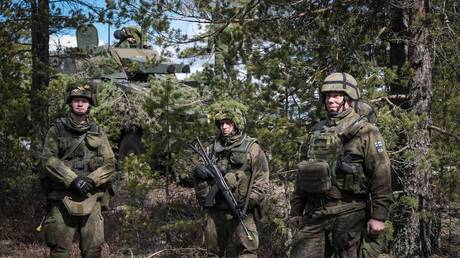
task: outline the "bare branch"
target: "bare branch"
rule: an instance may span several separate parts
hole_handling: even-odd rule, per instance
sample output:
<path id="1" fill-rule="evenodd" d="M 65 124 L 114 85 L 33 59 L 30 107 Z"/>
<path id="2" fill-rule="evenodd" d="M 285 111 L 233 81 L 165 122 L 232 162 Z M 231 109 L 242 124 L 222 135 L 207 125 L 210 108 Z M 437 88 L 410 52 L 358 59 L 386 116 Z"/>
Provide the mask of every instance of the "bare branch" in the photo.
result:
<path id="1" fill-rule="evenodd" d="M 400 95 L 391 95 L 383 97 L 377 98 L 370 101 L 373 103 L 378 102 L 384 100 L 386 101 L 391 100 L 406 100 L 410 98 L 408 96 L 403 94 L 398 94 Z"/>
<path id="2" fill-rule="evenodd" d="M 381 97 L 374 99 L 370 100 L 371 103 L 375 103 L 377 102 L 384 101 L 388 103 L 392 108 L 393 109 L 398 108 L 398 106 L 394 104 L 392 100 L 407 100 L 408 98 L 408 96 L 406 95 L 390 95 L 388 96 Z M 390 111 L 391 113 L 391 110 Z"/>
<path id="3" fill-rule="evenodd" d="M 445 135 L 447 135 L 454 138 L 459 141 L 460 141 L 460 136 L 457 135 L 446 130 L 433 125 L 430 125 L 429 128 L 439 132 Z"/>
<path id="4" fill-rule="evenodd" d="M 146 257 L 148 258 L 152 258 L 161 254 L 165 252 L 173 251 L 177 251 L 181 252 L 186 251 L 193 251 L 206 252 L 206 250 L 202 248 L 198 248 L 199 247 L 195 248 L 184 248 L 168 249 L 164 249 L 156 252 Z"/>
<path id="5" fill-rule="evenodd" d="M 404 146 L 404 147 L 396 151 L 390 152 L 389 150 L 388 153 L 391 154 L 397 154 L 402 152 L 408 149 L 410 147 L 408 146 Z"/>
<path id="6" fill-rule="evenodd" d="M 280 174 L 286 174 L 296 172 L 298 172 L 298 169 L 293 169 L 291 170 L 280 170 L 274 173 L 275 175 Z"/>

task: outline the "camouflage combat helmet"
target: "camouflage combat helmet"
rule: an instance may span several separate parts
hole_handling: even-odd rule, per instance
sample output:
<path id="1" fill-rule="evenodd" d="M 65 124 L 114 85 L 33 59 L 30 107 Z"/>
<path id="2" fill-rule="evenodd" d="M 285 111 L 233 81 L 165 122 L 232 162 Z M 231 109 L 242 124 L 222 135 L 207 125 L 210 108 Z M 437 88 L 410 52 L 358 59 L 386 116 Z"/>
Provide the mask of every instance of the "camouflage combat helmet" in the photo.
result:
<path id="1" fill-rule="evenodd" d="M 323 94 L 327 92 L 342 92 L 344 93 L 353 100 L 358 100 L 360 97 L 360 93 L 358 88 L 356 79 L 348 73 L 332 73 L 326 77 L 320 91 Z"/>
<path id="2" fill-rule="evenodd" d="M 80 97 L 87 98 L 92 106 L 96 106 L 97 102 L 96 101 L 96 95 L 94 91 L 94 86 L 90 83 L 86 81 L 78 81 L 74 82 L 70 82 L 67 87 L 65 98 L 65 100 L 66 104 L 70 104 L 73 97 Z"/>
<path id="3" fill-rule="evenodd" d="M 224 119 L 230 119 L 240 131 L 243 131 L 246 125 L 245 114 L 248 110 L 248 107 L 234 100 L 225 100 L 214 103 L 210 107 L 209 116 L 214 122 L 219 129 L 220 125 L 220 121 Z"/>

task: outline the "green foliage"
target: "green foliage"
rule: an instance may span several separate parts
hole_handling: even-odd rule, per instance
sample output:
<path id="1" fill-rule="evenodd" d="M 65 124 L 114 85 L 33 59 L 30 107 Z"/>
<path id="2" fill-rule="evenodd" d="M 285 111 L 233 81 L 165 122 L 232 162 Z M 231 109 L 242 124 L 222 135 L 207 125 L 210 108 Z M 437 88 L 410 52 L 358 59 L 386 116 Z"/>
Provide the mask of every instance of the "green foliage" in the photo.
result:
<path id="1" fill-rule="evenodd" d="M 99 105 L 92 110 L 92 112 L 99 123 L 104 127 L 109 139 L 115 142 L 119 142 L 123 133 L 135 128 L 147 127 L 157 122 L 153 118 L 149 116 L 143 107 L 146 98 L 148 94 L 147 90 L 141 85 L 128 85 L 133 87 L 131 88 L 121 88 L 120 86 L 116 86 L 113 82 L 103 82 L 98 87 L 98 101 Z"/>
<path id="2" fill-rule="evenodd" d="M 127 156 L 122 163 L 122 191 L 126 191 L 126 193 L 121 192 L 120 194 L 126 197 L 126 201 L 123 205 L 124 209 L 123 210 L 124 215 L 121 217 L 122 231 L 130 238 L 135 239 L 140 232 L 155 225 L 148 223 L 145 211 L 149 205 L 148 201 L 151 201 L 148 194 L 151 190 L 159 188 L 163 184 L 159 174 L 151 170 L 150 166 L 146 161 L 145 156 Z"/>
<path id="3" fill-rule="evenodd" d="M 392 240 L 394 239 L 394 226 L 392 222 L 390 221 L 385 221 L 385 235 L 386 239 L 391 241 Z"/>
<path id="4" fill-rule="evenodd" d="M 256 136 L 267 150 L 270 155 L 270 162 L 272 174 L 273 176 L 278 171 L 288 170 L 295 166 L 299 159 L 299 154 L 300 145 L 306 138 L 306 129 L 299 126 L 286 118 L 273 118 L 267 121 L 268 126 L 256 129 Z"/>
<path id="5" fill-rule="evenodd" d="M 194 89 L 179 83 L 173 78 L 155 79 L 153 78 L 149 81 L 150 85 L 150 92 L 143 107 L 151 120 L 156 122 L 143 127 L 145 131 L 145 141 L 151 143 L 146 145 L 147 153 L 152 159 L 151 163 L 155 164 L 155 169 L 161 170 L 168 178 L 178 182 L 189 179 L 190 155 L 190 150 L 185 146 L 196 136 L 207 135 L 209 129 L 206 125 L 206 115 L 202 106 L 195 100 L 199 100 L 200 94 Z"/>
<path id="6" fill-rule="evenodd" d="M 53 123 L 57 118 L 66 116 L 69 110 L 66 104 L 64 99 L 65 95 L 66 87 L 69 82 L 75 79 L 73 76 L 60 75 L 53 80 L 52 80 L 47 88 L 43 92 L 44 98 L 48 100 L 48 111 L 49 123 Z"/>
<path id="7" fill-rule="evenodd" d="M 418 199 L 416 197 L 410 196 L 402 196 L 399 200 L 401 204 L 406 205 L 408 208 L 413 209 L 417 209 L 419 206 Z"/>
<path id="8" fill-rule="evenodd" d="M 91 17 L 85 16 L 86 8 L 70 11 L 71 20 L 63 14 L 61 2 L 50 5 L 52 17 L 50 31 L 79 24 L 84 20 L 107 19 L 119 27 L 127 20 L 133 21 L 142 27 L 144 32 L 156 32 L 156 41 L 162 47 L 178 42 L 195 41 L 194 45 L 182 51 L 182 56 L 192 57 L 214 55 L 215 61 L 204 65 L 202 72 L 191 76 L 201 84 L 195 88 L 187 87 L 168 75 L 152 77 L 148 84 L 124 87 L 108 82 L 102 82 L 98 89 L 100 105 L 92 109 L 92 115 L 103 127 L 115 148 L 124 132 L 142 127 L 146 156 L 128 157 L 123 164 L 125 176 L 121 195 L 126 197 L 121 223 L 125 238 L 141 243 L 152 233 L 152 242 L 166 239 L 171 246 L 187 246 L 188 232 L 199 235 L 199 212 L 197 203 L 192 203 L 193 213 L 185 212 L 186 200 L 172 199 L 154 208 L 166 220 L 161 220 L 151 214 L 151 203 L 153 191 L 168 191 L 168 197 L 175 195 L 170 190 L 172 180 L 180 182 L 188 180 L 189 169 L 196 159 L 185 146 L 196 135 L 208 142 L 215 134 L 213 124 L 207 121 L 208 104 L 224 98 L 234 99 L 247 106 L 247 133 L 257 138 L 269 157 L 272 184 L 297 162 L 299 148 L 312 124 L 326 115 L 316 91 L 329 72 L 344 71 L 353 75 L 358 81 L 364 97 L 378 108 L 378 126 L 383 135 L 390 154 L 395 181 L 404 186 L 415 182 L 409 173 L 414 167 L 431 170 L 433 199 L 429 199 L 439 210 L 456 205 L 460 197 L 458 193 L 460 157 L 457 130 L 460 126 L 460 85 L 458 73 L 460 69 L 458 35 L 460 25 L 454 1 L 434 1 L 430 19 L 433 56 L 432 96 L 431 113 L 421 115 L 411 109 L 414 104 L 403 96 L 385 99 L 389 95 L 397 94 L 411 96 L 409 90 L 417 68 L 405 55 L 400 63 L 393 60 L 399 43 L 403 45 L 401 55 L 414 52 L 411 37 L 423 23 L 421 17 L 411 20 L 410 28 L 396 29 L 394 19 L 399 10 L 393 3 L 382 1 L 301 1 L 279 4 L 272 1 L 173 1 L 106 1 L 107 9 L 88 9 Z M 34 200 L 33 192 L 38 187 L 37 176 L 31 173 L 32 156 L 21 140 L 31 139 L 33 125 L 30 118 L 35 114 L 30 102 L 31 66 L 30 43 L 29 2 L 14 1 L 0 5 L 0 114 L 0 192 L 3 204 L 17 204 L 16 200 Z M 271 215 L 261 228 L 266 238 L 263 254 L 281 256 L 289 230 L 286 221 L 286 208 L 270 206 Z M 73 76 L 55 76 L 40 98 L 48 100 L 48 122 L 66 114 L 67 109 L 63 99 L 66 84 Z M 102 58 L 82 64 L 84 76 L 96 77 L 119 70 L 114 59 Z M 420 209 L 418 197 L 403 195 L 396 204 L 403 208 L 394 212 L 395 216 L 406 216 L 406 211 L 414 211 L 423 219 L 436 218 L 436 214 Z M 409 144 L 419 136 L 423 123 L 429 120 L 442 131 L 431 129 L 428 155 L 418 164 L 414 164 L 424 153 Z M 181 13 L 188 19 L 199 21 L 199 35 L 186 35 L 184 31 L 172 28 L 170 16 Z M 399 220 L 387 223 L 387 235 L 399 239 Z M 288 201 L 277 196 L 273 204 Z M 194 244 L 200 245 L 195 235 Z"/>
<path id="9" fill-rule="evenodd" d="M 1 64 L 0 69 L 0 158 L 0 202 L 6 214 L 17 204 L 22 204 L 29 198 L 34 199 L 32 192 L 39 188 L 33 185 L 39 181 L 37 175 L 31 173 L 31 165 L 32 167 L 30 148 L 31 133 L 30 112 L 31 107 L 29 94 L 30 90 L 30 54 L 27 52 L 28 48 L 17 41 L 27 35 L 25 29 L 19 24 L 9 24 L 2 22 L 0 24 L 0 60 Z M 13 10 L 7 8 L 3 3 L 0 7 L 0 16 L 2 20 L 13 15 Z"/>
<path id="10" fill-rule="evenodd" d="M 417 17 L 411 27 L 398 30 L 396 19 L 401 10 L 390 3 L 379 1 L 353 2 L 329 2 L 313 3 L 306 1 L 280 5 L 269 2 L 235 1 L 231 3 L 220 0 L 207 5 L 197 1 L 182 1 L 156 2 L 156 10 L 170 8 L 190 19 L 195 18 L 207 21 L 211 25 L 203 26 L 200 35 L 190 36 L 177 31 L 169 31 L 169 40 L 181 41 L 192 37 L 199 42 L 183 52 L 188 56 L 215 54 L 214 65 L 206 66 L 200 74 L 196 76 L 210 94 L 212 102 L 223 97 L 233 98 L 250 107 L 248 114 L 248 133 L 257 137 L 269 155 L 272 174 L 278 171 L 289 170 L 296 162 L 299 146 L 304 140 L 309 127 L 320 117 L 326 116 L 315 93 L 325 75 L 337 71 L 345 71 L 356 77 L 363 92 L 363 96 L 378 107 L 378 125 L 384 136 L 390 155 L 395 181 L 404 186 L 415 183 L 408 172 L 414 169 L 439 171 L 445 177 L 435 181 L 439 184 L 446 184 L 447 178 L 454 180 L 445 168 L 458 166 L 458 144 L 449 144 L 450 137 L 432 134 L 433 149 L 421 164 L 414 164 L 424 153 L 410 145 L 419 138 L 420 133 L 426 133 L 426 127 L 420 127 L 432 118 L 430 114 L 419 115 L 410 109 L 414 104 L 403 96 L 385 99 L 390 94 L 407 95 L 417 69 L 405 54 L 405 50 L 397 52 L 398 45 L 413 52 L 413 45 L 404 45 L 423 23 Z M 456 72 L 458 65 L 458 47 L 453 34 L 459 26 L 457 16 L 441 11 L 438 17 L 448 17 L 453 30 L 445 29 L 446 23 L 435 15 L 430 17 L 436 26 L 433 33 L 441 58 L 436 59 L 433 81 L 434 96 L 433 109 L 433 122 L 454 133 L 458 127 L 457 103 L 458 79 Z M 404 209 L 420 209 L 415 199 L 403 197 L 400 201 Z M 454 10 L 452 5 L 448 4 L 435 10 Z M 399 53 L 401 61 L 395 60 Z M 441 2 L 433 1 L 435 6 Z M 168 41 L 162 36 L 162 42 Z"/>

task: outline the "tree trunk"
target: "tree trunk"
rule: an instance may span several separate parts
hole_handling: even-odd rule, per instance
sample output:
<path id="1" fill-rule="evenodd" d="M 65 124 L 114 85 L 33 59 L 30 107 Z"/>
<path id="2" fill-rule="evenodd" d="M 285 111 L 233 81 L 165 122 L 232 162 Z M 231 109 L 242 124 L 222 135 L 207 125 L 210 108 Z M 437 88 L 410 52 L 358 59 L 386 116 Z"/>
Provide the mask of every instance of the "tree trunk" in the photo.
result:
<path id="1" fill-rule="evenodd" d="M 48 86 L 49 82 L 48 66 L 49 62 L 49 0 L 31 0 L 32 12 L 31 33 L 32 37 L 32 82 L 30 99 L 31 97 L 31 116 L 35 139 L 35 149 L 40 151 L 48 126 L 47 108 L 48 106 L 45 96 L 43 94 L 43 90 Z"/>
<path id="2" fill-rule="evenodd" d="M 390 15 L 391 23 L 391 28 L 394 35 L 393 39 L 390 42 L 390 46 L 389 55 L 390 67 L 395 67 L 398 79 L 390 84 L 389 91 L 389 95 L 404 95 L 408 93 L 408 88 L 403 86 L 401 83 L 401 80 L 404 72 L 402 69 L 407 60 L 407 32 L 408 28 L 407 19 L 407 14 L 406 9 L 398 6 L 392 6 Z M 395 105 L 400 105 L 404 100 L 395 100 Z"/>
<path id="3" fill-rule="evenodd" d="M 395 257 L 431 257 L 433 250 L 431 242 L 433 221 L 432 196 L 433 189 L 431 184 L 432 176 L 432 169 L 429 154 L 431 146 L 431 137 L 429 131 L 429 126 L 431 122 L 432 84 L 432 54 L 430 32 L 430 19 L 429 15 L 431 4 L 430 0 L 416 0 L 413 6 L 414 14 L 411 20 L 413 27 L 411 28 L 410 63 L 414 73 L 410 86 L 410 105 L 413 113 L 417 116 L 415 125 L 412 131 L 408 136 L 408 142 L 412 156 L 408 161 L 407 175 L 405 175 L 404 190 L 408 200 L 412 200 L 412 205 L 407 205 L 402 216 L 404 221 L 401 224 L 402 228 L 398 230 L 399 234 L 396 239 L 395 248 Z"/>

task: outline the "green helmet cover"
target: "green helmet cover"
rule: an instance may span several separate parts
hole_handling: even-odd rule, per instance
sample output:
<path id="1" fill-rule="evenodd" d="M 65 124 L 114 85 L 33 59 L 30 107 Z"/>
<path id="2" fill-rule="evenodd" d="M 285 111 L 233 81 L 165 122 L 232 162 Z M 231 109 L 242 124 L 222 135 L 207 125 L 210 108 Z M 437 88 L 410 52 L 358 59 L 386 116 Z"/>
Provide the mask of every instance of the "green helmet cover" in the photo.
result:
<path id="1" fill-rule="evenodd" d="M 358 88 L 356 79 L 348 73 L 332 73 L 326 77 L 322 86 L 321 87 L 320 92 L 323 94 L 327 92 L 343 92 L 349 97 L 354 100 L 358 100 L 360 97 L 360 92 Z"/>
<path id="2" fill-rule="evenodd" d="M 92 106 L 96 106 L 97 102 L 96 101 L 96 95 L 94 91 L 94 86 L 90 83 L 86 81 L 77 81 L 73 82 L 70 82 L 67 86 L 66 92 L 65 99 L 66 104 L 70 104 L 72 100 L 72 98 L 77 97 L 87 98 Z"/>
<path id="3" fill-rule="evenodd" d="M 246 123 L 245 115 L 248 111 L 248 107 L 241 103 L 234 100 L 223 100 L 212 104 L 209 108 L 209 112 L 208 114 L 209 120 L 213 121 L 218 128 L 220 125 L 220 121 L 224 119 L 228 119 L 232 121 L 239 130 L 243 131 L 245 127 Z"/>

